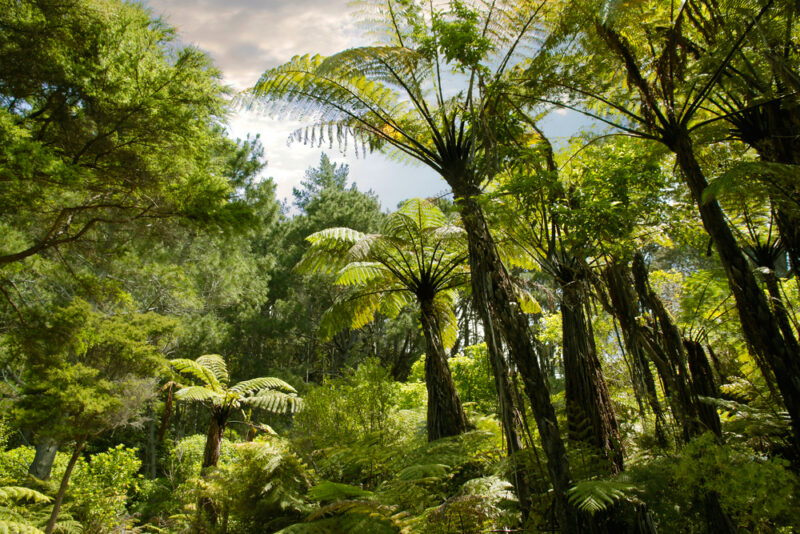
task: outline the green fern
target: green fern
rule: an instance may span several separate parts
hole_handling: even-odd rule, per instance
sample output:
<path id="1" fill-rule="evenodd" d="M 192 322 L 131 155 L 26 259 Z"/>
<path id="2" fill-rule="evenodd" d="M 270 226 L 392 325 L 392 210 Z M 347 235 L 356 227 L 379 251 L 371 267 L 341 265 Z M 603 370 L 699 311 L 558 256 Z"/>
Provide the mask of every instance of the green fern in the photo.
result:
<path id="1" fill-rule="evenodd" d="M 632 492 L 637 489 L 635 485 L 619 480 L 598 479 L 596 480 L 587 480 L 579 482 L 569 489 L 568 494 L 569 501 L 580 510 L 592 514 L 605 510 L 619 501 L 625 499 L 630 499 Z"/>
<path id="2" fill-rule="evenodd" d="M 372 497 L 373 493 L 358 487 L 346 484 L 337 483 L 329 481 L 324 481 L 310 489 L 308 495 L 311 500 L 323 502 L 338 501 L 352 499 L 356 498 L 360 499 Z"/>

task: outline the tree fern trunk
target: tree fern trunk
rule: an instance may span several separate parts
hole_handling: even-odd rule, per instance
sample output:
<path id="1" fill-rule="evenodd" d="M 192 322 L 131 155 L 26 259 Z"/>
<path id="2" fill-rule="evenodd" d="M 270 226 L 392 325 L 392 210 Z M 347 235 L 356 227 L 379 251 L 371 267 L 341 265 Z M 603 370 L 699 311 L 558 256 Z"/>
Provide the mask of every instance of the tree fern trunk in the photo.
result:
<path id="1" fill-rule="evenodd" d="M 464 181 L 450 177 L 448 181 L 453 189 L 467 235 L 473 294 L 484 328 L 488 329 L 490 325 L 496 325 L 506 341 L 512 359 L 517 368 L 530 402 L 548 460 L 547 465 L 554 491 L 556 513 L 561 531 L 565 533 L 578 532 L 578 512 L 568 501 L 567 492 L 570 486 L 569 466 L 563 441 L 560 434 L 546 379 L 540 369 L 537 351 L 527 318 L 520 309 L 511 282 L 497 251 L 482 210 L 475 197 L 481 193 L 477 187 L 469 187 Z"/>
<path id="2" fill-rule="evenodd" d="M 585 312 L 585 292 L 581 286 L 581 282 L 571 276 L 560 279 L 562 294 L 561 305 L 562 327 L 562 339 L 568 424 L 571 439 L 580 440 L 595 447 L 604 454 L 611 464 L 611 471 L 615 473 L 623 471 L 623 459 L 619 429 L 615 413 L 597 354 L 595 343 L 588 324 L 588 319 Z"/>
<path id="3" fill-rule="evenodd" d="M 800 437 L 800 355 L 791 350 L 790 343 L 785 339 L 769 306 L 767 300 L 731 231 L 720 206 L 715 200 L 707 201 L 702 196 L 708 184 L 700 166 L 695 157 L 689 134 L 685 130 L 676 132 L 674 141 L 671 147 L 675 153 L 684 178 L 698 206 L 704 227 L 712 239 L 728 278 L 729 286 L 735 298 L 744 335 L 751 349 L 762 357 L 756 361 L 765 363 L 770 367 L 763 372 L 774 371 L 776 381 L 791 419 L 794 436 L 793 445 L 797 451 Z"/>
<path id="4" fill-rule="evenodd" d="M 663 447 L 667 445 L 666 432 L 666 423 L 655 383 L 641 338 L 642 334 L 637 323 L 639 308 L 633 286 L 633 278 L 627 263 L 613 262 L 608 265 L 604 272 L 604 278 L 610 299 L 609 310 L 619 322 L 625 347 L 630 357 L 633 374 L 632 379 L 633 383 L 643 390 L 655 420 L 655 435 L 659 444 Z"/>
<path id="5" fill-rule="evenodd" d="M 427 419 L 427 432 L 429 441 L 433 441 L 441 438 L 460 434 L 466 431 L 468 423 L 447 362 L 446 353 L 441 338 L 439 325 L 432 300 L 422 300 L 420 308 L 420 319 L 426 342 L 425 377 L 428 396 Z"/>

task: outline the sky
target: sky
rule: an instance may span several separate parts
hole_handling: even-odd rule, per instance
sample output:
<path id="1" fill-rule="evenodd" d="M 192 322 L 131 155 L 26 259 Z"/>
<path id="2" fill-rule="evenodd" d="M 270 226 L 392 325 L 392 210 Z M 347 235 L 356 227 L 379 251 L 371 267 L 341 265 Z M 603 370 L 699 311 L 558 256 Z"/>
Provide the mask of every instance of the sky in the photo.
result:
<path id="1" fill-rule="evenodd" d="M 316 53 L 328 55 L 365 42 L 350 15 L 349 0 L 146 0 L 145 5 L 176 28 L 182 43 L 195 46 L 209 53 L 218 68 L 222 71 L 225 82 L 238 92 L 251 87 L 265 70 L 283 64 L 297 54 Z M 276 120 L 254 112 L 236 111 L 229 118 L 229 135 L 234 138 L 244 138 L 249 134 L 259 134 L 264 147 L 267 164 L 264 174 L 276 181 L 278 198 L 292 200 L 291 191 L 303 178 L 306 169 L 318 165 L 322 149 L 326 151 L 332 160 L 350 165 L 350 177 L 362 191 L 373 190 L 378 196 L 384 209 L 393 210 L 401 200 L 417 196 L 435 196 L 449 192 L 446 183 L 428 168 L 390 160 L 376 152 L 358 160 L 351 152 L 344 156 L 335 148 L 313 148 L 299 143 L 287 144 L 289 133 L 304 125 L 296 121 Z M 576 117 L 559 109 L 544 122 L 545 133 L 557 137 L 568 135 L 576 129 Z"/>

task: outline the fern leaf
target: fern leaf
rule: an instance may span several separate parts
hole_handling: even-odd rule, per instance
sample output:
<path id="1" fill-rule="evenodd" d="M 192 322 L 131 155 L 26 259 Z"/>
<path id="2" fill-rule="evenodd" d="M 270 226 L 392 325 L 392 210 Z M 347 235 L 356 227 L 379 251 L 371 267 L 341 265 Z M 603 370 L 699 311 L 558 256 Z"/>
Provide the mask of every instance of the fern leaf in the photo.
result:
<path id="1" fill-rule="evenodd" d="M 227 385 L 229 378 L 227 366 L 224 359 L 219 354 L 209 354 L 207 355 L 202 355 L 195 360 L 197 364 L 210 370 L 219 383 Z"/>
<path id="2" fill-rule="evenodd" d="M 278 378 L 272 377 L 259 377 L 252 379 L 243 381 L 236 384 L 230 388 L 230 392 L 246 395 L 253 392 L 263 390 L 277 390 L 286 393 L 298 393 L 290 384 Z"/>
<path id="3" fill-rule="evenodd" d="M 632 484 L 617 480 L 608 480 L 601 479 L 597 480 L 586 480 L 579 482 L 568 490 L 568 500 L 580 510 L 593 514 L 597 512 L 605 510 L 620 500 L 627 498 L 636 487 Z"/>
<path id="4" fill-rule="evenodd" d="M 26 501 L 40 503 L 48 502 L 52 499 L 44 494 L 30 488 L 14 486 L 0 486 L 0 501 L 7 501 L 11 500 L 18 501 Z"/>
<path id="5" fill-rule="evenodd" d="M 213 389 L 218 390 L 220 389 L 221 384 L 212 370 L 200 364 L 193 360 L 185 359 L 174 359 L 170 361 L 171 366 L 177 371 L 194 377 Z"/>
<path id="6" fill-rule="evenodd" d="M 338 501 L 359 498 L 366 498 L 371 497 L 373 493 L 358 487 L 329 481 L 325 481 L 309 489 L 308 495 L 311 499 L 317 501 Z"/>
<path id="7" fill-rule="evenodd" d="M 255 407 L 260 408 L 272 413 L 294 413 L 298 411 L 302 408 L 302 399 L 293 394 L 288 394 L 280 391 L 270 390 L 265 390 L 258 393 L 254 396 L 243 398 L 241 402 Z"/>
<path id="8" fill-rule="evenodd" d="M 338 285 L 342 285 L 359 286 L 364 285 L 371 281 L 382 278 L 387 278 L 390 274 L 388 270 L 382 265 L 376 262 L 351 262 L 341 270 L 338 277 L 335 282 Z"/>
<path id="9" fill-rule="evenodd" d="M 14 521 L 0 520 L 0 534 L 45 534 L 42 530 L 28 524 Z"/>
<path id="10" fill-rule="evenodd" d="M 204 402 L 209 401 L 215 404 L 219 404 L 223 402 L 225 398 L 224 394 L 220 392 L 204 386 L 190 386 L 179 389 L 175 394 L 176 399 L 194 402 Z"/>

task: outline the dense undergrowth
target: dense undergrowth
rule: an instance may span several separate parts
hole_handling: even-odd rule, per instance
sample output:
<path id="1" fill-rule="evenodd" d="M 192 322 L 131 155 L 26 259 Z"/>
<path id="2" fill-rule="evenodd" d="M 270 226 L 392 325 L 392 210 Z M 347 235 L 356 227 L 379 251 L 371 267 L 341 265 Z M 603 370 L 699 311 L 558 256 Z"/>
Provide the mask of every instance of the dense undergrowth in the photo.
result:
<path id="1" fill-rule="evenodd" d="M 79 460 L 57 530 L 61 532 L 185 532 L 202 531 L 238 534 L 258 532 L 301 533 L 419 533 L 446 534 L 514 531 L 541 532 L 553 527 L 553 508 L 539 448 L 532 446 L 515 456 L 507 457 L 498 421 L 491 412 L 491 395 L 469 382 L 485 382 L 486 367 L 477 346 L 454 364 L 454 376 L 476 428 L 462 435 L 427 443 L 425 429 L 424 385 L 413 378 L 407 383 L 395 383 L 376 361 L 368 361 L 348 375 L 307 390 L 303 410 L 290 420 L 274 420 L 282 435 L 264 432 L 247 442 L 243 426 L 232 425 L 223 442 L 219 466 L 200 472 L 205 436 L 168 437 L 159 453 L 159 477 L 150 480 L 139 473 L 141 465 L 138 451 L 121 445 Z M 793 532 L 800 524 L 796 495 L 799 480 L 784 460 L 764 454 L 765 442 L 755 443 L 742 433 L 743 421 L 732 413 L 725 424 L 730 443 L 723 445 L 709 432 L 678 449 L 653 447 L 653 436 L 637 434 L 626 441 L 626 472 L 610 479 L 600 454 L 574 442 L 568 451 L 581 481 L 573 487 L 571 498 L 580 508 L 594 515 L 647 502 L 653 521 L 664 532 L 707 533 L 701 496 L 712 491 L 746 533 Z M 51 483 L 34 482 L 26 473 L 34 452 L 31 447 L 17 447 L 0 453 L 0 486 L 26 486 L 52 496 L 69 456 L 58 452 Z M 31 525 L 30 532 L 46 519 L 51 505 L 43 498 L 0 493 L 0 521 Z M 535 494 L 530 511 L 524 517 L 513 489 L 514 464 L 522 465 Z M 212 524 L 198 511 L 198 501 L 210 499 L 217 514 Z M 6 526 L 9 532 L 25 532 Z"/>

